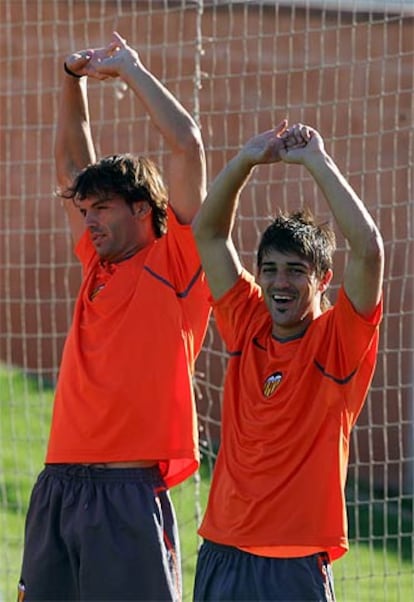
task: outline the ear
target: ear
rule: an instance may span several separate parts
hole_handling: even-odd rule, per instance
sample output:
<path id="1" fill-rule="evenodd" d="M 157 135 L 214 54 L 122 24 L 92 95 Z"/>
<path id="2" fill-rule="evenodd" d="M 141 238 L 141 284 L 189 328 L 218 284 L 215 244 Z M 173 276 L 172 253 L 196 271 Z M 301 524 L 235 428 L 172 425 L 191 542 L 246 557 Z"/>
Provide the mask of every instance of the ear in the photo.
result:
<path id="1" fill-rule="evenodd" d="M 321 294 L 323 294 L 327 290 L 329 286 L 333 276 L 333 272 L 332 269 L 328 269 L 324 275 L 322 277 L 319 283 L 318 289 Z"/>
<path id="2" fill-rule="evenodd" d="M 150 214 L 152 209 L 151 208 L 150 204 L 145 200 L 140 200 L 133 203 L 133 211 L 134 215 L 138 218 L 143 218 Z"/>

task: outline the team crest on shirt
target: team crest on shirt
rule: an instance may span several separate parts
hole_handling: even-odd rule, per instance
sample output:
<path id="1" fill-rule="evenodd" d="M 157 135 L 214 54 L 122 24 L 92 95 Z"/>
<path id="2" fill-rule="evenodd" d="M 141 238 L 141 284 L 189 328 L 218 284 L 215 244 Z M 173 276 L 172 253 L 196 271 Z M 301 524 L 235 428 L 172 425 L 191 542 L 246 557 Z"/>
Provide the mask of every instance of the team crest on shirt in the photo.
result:
<path id="1" fill-rule="evenodd" d="M 280 383 L 282 379 L 282 373 L 280 372 L 276 372 L 271 375 L 265 380 L 263 388 L 263 392 L 266 397 L 269 397 L 273 395 Z"/>

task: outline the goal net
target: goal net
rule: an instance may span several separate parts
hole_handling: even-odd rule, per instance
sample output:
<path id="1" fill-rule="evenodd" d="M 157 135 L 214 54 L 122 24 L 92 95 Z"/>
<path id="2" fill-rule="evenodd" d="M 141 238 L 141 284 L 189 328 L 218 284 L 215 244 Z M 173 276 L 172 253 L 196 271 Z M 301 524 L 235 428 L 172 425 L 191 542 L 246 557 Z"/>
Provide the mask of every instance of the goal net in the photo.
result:
<path id="1" fill-rule="evenodd" d="M 414 441 L 413 378 L 413 256 L 413 173 L 414 7 L 413 0 L 294 0 L 289 2 L 196 0 L 1 0 L 0 5 L 1 123 L 0 280 L 0 602 L 14 599 L 19 576 L 24 520 L 30 490 L 43 462 L 59 362 L 80 279 L 63 213 L 54 196 L 53 146 L 63 58 L 74 49 L 102 46 L 116 29 L 140 52 L 143 61 L 187 107 L 201 126 L 206 148 L 209 182 L 252 134 L 277 124 L 282 118 L 312 124 L 322 133 L 328 150 L 367 206 L 383 233 L 386 251 L 384 298 L 385 310 L 377 369 L 367 402 L 353 434 L 347 493 L 351 551 L 334 565 L 337 599 L 357 601 L 394 601 L 414 599 L 413 542 Z M 203 459 L 199 474 L 173 491 L 182 540 L 185 599 L 190 600 L 198 540 L 196 530 L 203 511 L 220 438 L 221 395 L 227 358 L 212 318 L 198 364 L 195 384 L 200 422 L 200 442 Z M 310 206 L 321 220 L 330 218 L 325 202 L 304 170 L 280 166 L 259 168 L 243 193 L 234 239 L 246 268 L 254 270 L 256 247 L 260 233 L 276 210 Z M 94 135 L 99 155 L 128 151 L 146 153 L 162 167 L 168 150 L 132 94 L 117 83 L 91 83 L 89 90 Z M 337 290 L 346 257 L 346 243 L 338 236 L 333 296 Z"/>

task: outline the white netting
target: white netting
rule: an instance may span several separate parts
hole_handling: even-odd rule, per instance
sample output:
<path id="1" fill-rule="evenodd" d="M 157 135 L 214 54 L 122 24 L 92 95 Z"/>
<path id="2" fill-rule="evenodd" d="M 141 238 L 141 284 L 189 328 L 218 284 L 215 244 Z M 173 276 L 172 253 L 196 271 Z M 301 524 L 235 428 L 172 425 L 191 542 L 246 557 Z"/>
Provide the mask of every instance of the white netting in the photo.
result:
<path id="1" fill-rule="evenodd" d="M 403 601 L 414 599 L 413 546 L 414 419 L 413 402 L 413 148 L 414 6 L 412 1 L 326 1 L 265 2 L 82 0 L 2 0 L 0 7 L 1 130 L 0 281 L 0 600 L 14 599 L 19 572 L 23 526 L 28 494 L 43 460 L 55 379 L 79 281 L 61 205 L 54 199 L 53 141 L 63 57 L 74 49 L 104 44 L 115 28 L 139 50 L 146 65 L 158 75 L 194 115 L 202 128 L 207 153 L 209 181 L 248 137 L 288 116 L 291 121 L 305 121 L 321 130 L 329 150 L 366 203 L 383 232 L 387 256 L 384 293 L 385 312 L 377 371 L 367 405 L 354 432 L 348 490 L 351 552 L 334 566 L 338 599 Z M 212 322 L 199 363 L 197 383 L 203 455 L 201 477 L 189 481 L 174 492 L 183 542 L 186 599 L 191 599 L 191 584 L 197 546 L 196 525 L 205 502 L 214 455 L 219 441 L 220 401 L 226 357 Z M 235 238 L 244 263 L 251 269 L 259 233 L 276 207 L 295 208 L 306 201 L 323 220 L 329 217 L 325 203 L 304 171 L 296 167 L 259 168 L 243 195 Z M 149 153 L 163 167 L 166 149 L 133 95 L 116 84 L 91 83 L 90 100 L 94 133 L 99 154 L 126 151 Z M 337 288 L 345 257 L 345 243 L 340 239 L 336 262 Z"/>

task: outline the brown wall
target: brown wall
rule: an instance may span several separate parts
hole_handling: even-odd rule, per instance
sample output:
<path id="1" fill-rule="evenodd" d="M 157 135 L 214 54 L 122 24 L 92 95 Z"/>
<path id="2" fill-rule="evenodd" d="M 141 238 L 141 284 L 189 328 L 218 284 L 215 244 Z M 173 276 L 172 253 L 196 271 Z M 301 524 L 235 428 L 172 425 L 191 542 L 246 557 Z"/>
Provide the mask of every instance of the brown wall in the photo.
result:
<path id="1" fill-rule="evenodd" d="M 7 33 L 1 40 L 1 161 L 2 165 L 0 223 L 0 359 L 54 382 L 80 276 L 73 258 L 65 222 L 58 201 L 54 199 L 53 140 L 63 56 L 73 49 L 104 44 L 116 28 L 141 52 L 144 61 L 200 120 L 206 145 L 210 180 L 245 139 L 258 130 L 268 128 L 287 115 L 291 121 L 305 121 L 319 128 L 325 138 L 326 144 L 379 223 L 384 236 L 387 253 L 384 323 L 378 367 L 369 400 L 354 435 L 353 458 L 359 460 L 352 469 L 357 476 L 368 477 L 372 472 L 378 485 L 399 487 L 399 468 L 406 464 L 406 487 L 410 487 L 409 466 L 412 462 L 413 306 L 412 165 L 413 81 L 413 20 L 390 15 L 363 15 L 284 8 L 261 3 L 205 8 L 202 17 L 191 3 L 185 11 L 176 3 L 136 2 L 106 2 L 103 14 L 101 2 L 33 0 L 27 3 L 3 1 L 0 7 L 2 23 L 8 23 Z M 323 219 L 328 216 L 325 205 L 304 172 L 277 166 L 259 170 L 243 196 L 242 217 L 236 236 L 245 263 L 251 268 L 258 230 L 276 206 L 293 208 L 307 202 Z M 111 84 L 95 84 L 90 87 L 92 113 L 99 154 L 130 150 L 151 153 L 163 166 L 164 148 L 129 92 L 120 100 Z M 225 361 L 220 341 L 212 325 L 205 345 L 214 351 L 204 352 L 199 362 L 202 424 L 209 437 L 218 438 L 219 393 Z M 344 242 L 339 238 L 336 288 L 344 262 Z M 203 54 L 197 54 L 197 26 L 201 25 Z M 201 88 L 195 83 L 199 61 Z"/>

